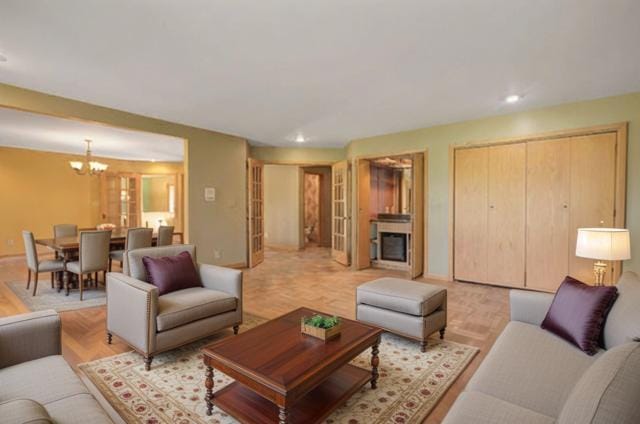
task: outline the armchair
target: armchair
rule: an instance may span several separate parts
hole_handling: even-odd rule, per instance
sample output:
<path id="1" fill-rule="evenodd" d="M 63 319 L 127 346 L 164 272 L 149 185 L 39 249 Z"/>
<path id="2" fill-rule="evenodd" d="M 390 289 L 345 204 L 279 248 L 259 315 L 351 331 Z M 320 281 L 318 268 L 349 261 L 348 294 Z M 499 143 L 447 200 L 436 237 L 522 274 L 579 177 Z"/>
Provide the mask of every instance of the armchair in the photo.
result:
<path id="1" fill-rule="evenodd" d="M 197 265 L 195 245 L 170 245 L 125 251 L 123 273 L 107 273 L 107 340 L 109 344 L 115 334 L 144 356 L 145 369 L 149 370 L 154 355 L 173 349 L 211 335 L 223 329 L 231 327 L 236 335 L 242 320 L 242 271 L 206 264 Z M 143 256 L 156 257 L 174 256 L 185 251 L 190 253 L 198 270 L 203 287 L 196 287 L 176 291 L 160 296 L 157 287 L 147 282 L 146 272 L 142 260 Z"/>

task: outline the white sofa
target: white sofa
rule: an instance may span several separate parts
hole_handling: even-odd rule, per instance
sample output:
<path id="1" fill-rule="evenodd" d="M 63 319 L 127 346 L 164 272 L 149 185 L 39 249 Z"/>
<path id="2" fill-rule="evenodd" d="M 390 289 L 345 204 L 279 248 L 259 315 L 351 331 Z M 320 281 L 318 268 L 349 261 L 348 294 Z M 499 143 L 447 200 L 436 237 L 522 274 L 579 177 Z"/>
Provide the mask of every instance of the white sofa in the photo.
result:
<path id="1" fill-rule="evenodd" d="M 511 320 L 445 418 L 443 424 L 499 424 L 504 423 L 527 424 L 619 424 L 640 423 L 640 344 L 634 338 L 640 337 L 640 276 L 631 272 L 625 272 L 618 283 L 619 295 L 610 312 L 604 328 L 603 341 L 605 348 L 593 356 L 589 356 L 571 344 L 539 327 L 554 297 L 550 294 L 515 290 L 510 291 L 511 309 Z"/>
<path id="2" fill-rule="evenodd" d="M 43 311 L 7 317 L 0 319 L 0 422 L 4 424 L 45 424 L 49 423 L 66 424 L 112 424 L 110 418 L 61 355 L 61 328 L 59 316 L 55 311 Z"/>

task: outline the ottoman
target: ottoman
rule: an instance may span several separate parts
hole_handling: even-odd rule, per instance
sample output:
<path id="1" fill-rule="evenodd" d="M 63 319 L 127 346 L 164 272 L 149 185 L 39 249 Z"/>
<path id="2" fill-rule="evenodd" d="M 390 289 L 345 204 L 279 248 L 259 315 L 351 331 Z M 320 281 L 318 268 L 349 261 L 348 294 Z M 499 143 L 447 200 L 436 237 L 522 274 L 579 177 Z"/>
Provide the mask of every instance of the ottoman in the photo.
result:
<path id="1" fill-rule="evenodd" d="M 427 349 L 427 338 L 435 332 L 440 331 L 440 338 L 444 337 L 447 320 L 447 293 L 445 288 L 434 285 L 396 278 L 382 278 L 360 285 L 356 290 L 356 316 L 357 320 L 375 325 L 395 334 L 419 341 L 423 352 Z"/>

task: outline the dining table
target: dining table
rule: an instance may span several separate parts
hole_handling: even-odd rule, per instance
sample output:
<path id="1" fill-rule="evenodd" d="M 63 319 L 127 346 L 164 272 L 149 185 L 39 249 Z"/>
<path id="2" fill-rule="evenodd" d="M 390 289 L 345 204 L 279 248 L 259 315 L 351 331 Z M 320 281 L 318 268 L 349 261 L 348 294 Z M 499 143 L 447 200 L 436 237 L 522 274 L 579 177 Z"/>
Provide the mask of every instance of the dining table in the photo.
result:
<path id="1" fill-rule="evenodd" d="M 63 260 L 65 264 L 70 261 L 78 259 L 80 244 L 80 233 L 83 231 L 96 231 L 95 227 L 86 229 L 79 229 L 78 235 L 69 237 L 47 238 L 36 239 L 35 243 L 39 245 L 45 246 L 57 253 L 57 256 Z M 110 251 L 124 248 L 128 228 L 119 227 L 111 230 Z M 59 292 L 64 288 L 67 296 L 69 292 L 70 277 L 67 270 L 56 274 L 57 291 Z M 182 232 L 174 232 L 174 237 L 178 237 L 181 243 L 183 243 L 184 237 Z M 157 241 L 157 233 L 154 232 L 152 238 L 152 244 L 155 245 Z"/>

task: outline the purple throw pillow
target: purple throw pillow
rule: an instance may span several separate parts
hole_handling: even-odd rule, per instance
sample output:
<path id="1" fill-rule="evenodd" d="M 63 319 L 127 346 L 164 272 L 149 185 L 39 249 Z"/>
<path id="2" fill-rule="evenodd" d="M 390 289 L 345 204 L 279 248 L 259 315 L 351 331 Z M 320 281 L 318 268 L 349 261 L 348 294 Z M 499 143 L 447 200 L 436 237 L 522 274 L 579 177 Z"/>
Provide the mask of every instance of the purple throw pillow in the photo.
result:
<path id="1" fill-rule="evenodd" d="M 159 295 L 166 294 L 175 291 L 195 287 L 202 287 L 200 279 L 190 254 L 185 251 L 175 256 L 163 257 L 152 257 L 144 256 L 142 260 L 146 270 L 147 278 L 148 282 L 158 287 Z"/>
<path id="2" fill-rule="evenodd" d="M 594 355 L 598 350 L 601 333 L 607 316 L 617 296 L 617 288 L 613 286 L 591 286 L 583 283 L 571 277 L 567 276 L 559 288 L 541 326 L 545 330 L 549 331 L 575 345 L 589 355 Z"/>

